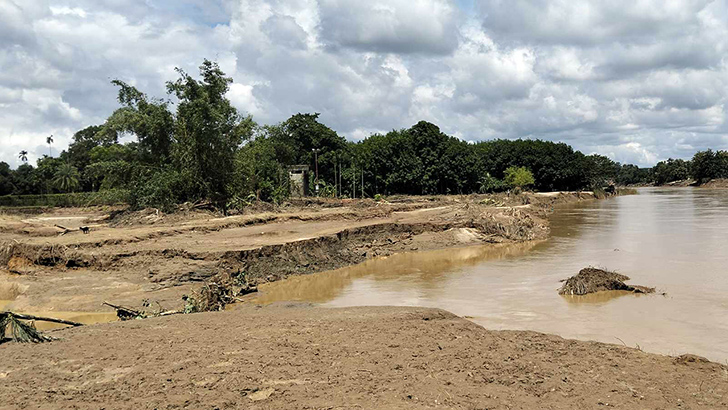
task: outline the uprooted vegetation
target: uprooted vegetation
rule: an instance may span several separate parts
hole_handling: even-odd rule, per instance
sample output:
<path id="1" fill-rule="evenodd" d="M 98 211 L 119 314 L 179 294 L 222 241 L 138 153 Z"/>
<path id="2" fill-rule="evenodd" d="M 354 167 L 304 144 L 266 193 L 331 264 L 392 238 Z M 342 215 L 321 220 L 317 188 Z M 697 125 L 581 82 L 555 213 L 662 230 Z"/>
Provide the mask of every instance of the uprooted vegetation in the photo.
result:
<path id="1" fill-rule="evenodd" d="M 590 267 L 583 269 L 576 275 L 565 280 L 558 292 L 562 295 L 584 295 L 604 291 L 616 290 L 627 291 L 635 293 L 655 293 L 655 288 L 625 284 L 625 281 L 630 280 L 629 276 L 606 270 Z"/>
<path id="2" fill-rule="evenodd" d="M 17 342 L 26 343 L 41 343 L 53 340 L 52 338 L 44 335 L 37 330 L 36 329 L 32 322 L 26 323 L 22 321 L 12 313 L 8 312 L 0 312 L 0 344 L 6 339 L 6 329 L 10 331 L 10 339 Z"/>
<path id="3" fill-rule="evenodd" d="M 217 276 L 212 280 L 205 283 L 202 287 L 183 298 L 185 302 L 184 313 L 193 313 L 211 311 L 223 311 L 227 305 L 240 301 L 240 297 L 257 291 L 257 287 L 249 283 L 244 272 L 240 272 L 236 274 L 223 273 Z"/>

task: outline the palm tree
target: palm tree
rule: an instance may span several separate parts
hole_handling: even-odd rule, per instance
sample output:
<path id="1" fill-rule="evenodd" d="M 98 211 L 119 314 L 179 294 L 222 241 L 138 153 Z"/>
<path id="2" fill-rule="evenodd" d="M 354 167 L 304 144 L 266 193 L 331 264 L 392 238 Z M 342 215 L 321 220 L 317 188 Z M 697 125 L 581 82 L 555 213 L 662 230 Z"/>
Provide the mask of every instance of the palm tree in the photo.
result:
<path id="1" fill-rule="evenodd" d="M 53 135 L 49 135 L 51 136 L 47 137 L 46 141 L 49 146 L 49 157 L 53 156 L 52 155 L 52 143 L 54 142 Z"/>
<path id="2" fill-rule="evenodd" d="M 22 160 L 20 161 L 27 163 L 28 159 L 27 154 L 28 156 L 28 152 L 25 150 L 21 150 L 18 158 Z"/>
<path id="3" fill-rule="evenodd" d="M 65 164 L 60 165 L 55 174 L 54 183 L 58 189 L 64 192 L 70 192 L 78 188 L 79 184 L 79 173 L 77 168 L 67 163 L 63 163 Z"/>

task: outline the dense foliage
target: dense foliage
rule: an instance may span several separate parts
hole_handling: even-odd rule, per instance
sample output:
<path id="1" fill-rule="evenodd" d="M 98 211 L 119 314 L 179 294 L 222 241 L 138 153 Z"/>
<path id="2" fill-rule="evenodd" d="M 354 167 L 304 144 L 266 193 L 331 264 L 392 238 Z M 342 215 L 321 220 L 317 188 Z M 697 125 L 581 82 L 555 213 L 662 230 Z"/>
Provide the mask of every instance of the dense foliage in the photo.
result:
<path id="1" fill-rule="evenodd" d="M 45 156 L 38 160 L 35 167 L 27 163 L 27 151 L 21 151 L 18 158 L 24 163 L 15 170 L 0 161 L 0 195 L 14 195 L 3 199 L 3 205 L 44 201 L 64 203 L 56 194 L 72 192 L 113 192 L 107 203 L 123 199 L 138 208 L 153 207 L 168 209 L 182 202 L 208 201 L 222 209 L 242 207 L 254 200 L 280 202 L 289 196 L 288 166 L 307 165 L 311 168 L 310 192 L 323 196 L 369 197 L 393 194 L 457 194 L 496 192 L 525 187 L 542 191 L 591 189 L 614 184 L 661 184 L 691 177 L 699 181 L 728 176 L 728 152 L 698 152 L 691 161 L 669 160 L 658 163 L 652 170 L 617 163 L 602 155 L 585 155 L 566 144 L 537 140 L 491 140 L 472 144 L 445 134 L 434 124 L 422 121 L 409 128 L 373 135 L 359 142 L 350 142 L 319 121 L 319 114 L 296 114 L 280 124 L 258 126 L 250 116 L 241 116 L 226 97 L 231 81 L 215 63 L 205 60 L 196 78 L 178 69 L 179 79 L 167 83 L 168 100 L 149 97 L 133 86 L 117 80 L 119 108 L 102 124 L 77 131 L 69 147 L 56 158 Z M 122 136 L 134 136 L 133 142 L 120 143 Z M 71 204 L 85 199 L 77 195 L 68 200 Z M 51 154 L 53 136 L 46 139 Z"/>

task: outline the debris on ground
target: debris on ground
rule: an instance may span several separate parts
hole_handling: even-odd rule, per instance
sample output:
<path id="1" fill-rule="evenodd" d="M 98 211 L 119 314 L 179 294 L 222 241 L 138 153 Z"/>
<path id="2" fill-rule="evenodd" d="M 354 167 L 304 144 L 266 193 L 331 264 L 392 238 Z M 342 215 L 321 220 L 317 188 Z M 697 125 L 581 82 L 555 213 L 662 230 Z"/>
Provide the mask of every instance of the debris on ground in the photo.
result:
<path id="1" fill-rule="evenodd" d="M 142 304 L 143 310 L 112 304 L 104 301 L 103 305 L 111 307 L 115 309 L 118 318 L 122 321 L 150 318 L 151 317 L 157 317 L 185 313 L 181 310 L 164 310 L 158 302 L 156 302 L 158 309 L 154 310 L 155 309 L 150 310 L 147 308 L 151 308 L 152 304 L 150 301 L 145 299 Z"/>
<path id="2" fill-rule="evenodd" d="M 558 292 L 562 295 L 584 295 L 601 291 L 620 290 L 636 293 L 654 293 L 656 289 L 642 286 L 630 285 L 623 282 L 631 279 L 629 277 L 618 273 L 592 267 L 588 267 L 581 270 L 578 274 L 563 281 L 564 283 Z"/>
<path id="3" fill-rule="evenodd" d="M 51 341 L 54 339 L 44 335 L 35 328 L 34 321 L 43 321 L 64 324 L 72 326 L 82 326 L 81 323 L 60 319 L 35 316 L 9 312 L 0 312 L 0 343 L 5 340 L 6 334 L 6 330 L 10 329 L 10 340 L 22 343 L 41 343 Z M 23 321 L 31 321 L 28 323 Z"/>
<path id="4" fill-rule="evenodd" d="M 235 274 L 225 272 L 218 275 L 199 289 L 183 297 L 185 304 L 184 313 L 191 313 L 213 311 L 222 311 L 229 304 L 241 301 L 240 297 L 250 293 L 257 292 L 257 287 L 249 283 L 244 272 L 239 272 Z"/>

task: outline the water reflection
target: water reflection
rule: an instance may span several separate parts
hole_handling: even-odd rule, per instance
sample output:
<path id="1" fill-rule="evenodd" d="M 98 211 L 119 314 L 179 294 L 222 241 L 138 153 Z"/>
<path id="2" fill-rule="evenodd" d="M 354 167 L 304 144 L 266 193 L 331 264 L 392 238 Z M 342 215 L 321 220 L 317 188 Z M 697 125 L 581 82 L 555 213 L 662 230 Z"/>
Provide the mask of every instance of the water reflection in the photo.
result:
<path id="1" fill-rule="evenodd" d="M 710 190 L 686 188 L 668 189 L 640 189 L 640 195 L 571 204 L 558 209 L 551 219 L 552 237 L 545 242 L 488 251 L 487 248 L 412 253 L 367 263 L 353 268 L 299 278 L 262 288 L 261 301 L 294 300 L 318 302 L 327 306 L 408 305 L 444 308 L 462 316 L 468 316 L 486 328 L 533 330 L 574 338 L 616 343 L 618 338 L 630 346 L 639 345 L 647 351 L 671 354 L 694 353 L 719 361 L 728 360 L 728 313 L 726 267 L 728 263 L 728 190 Z M 556 293 L 561 281 L 587 266 L 605 267 L 630 276 L 633 284 L 657 287 L 657 295 L 638 295 L 612 292 L 582 297 L 562 297 Z"/>
<path id="2" fill-rule="evenodd" d="M 637 297 L 646 296 L 643 294 L 637 294 L 627 291 L 613 290 L 615 291 L 605 291 L 584 295 L 561 295 L 562 299 L 569 303 L 577 306 L 581 304 L 593 305 L 596 304 L 604 304 L 618 298 L 628 296 Z"/>
<path id="3" fill-rule="evenodd" d="M 384 258 L 370 259 L 361 264 L 341 269 L 304 276 L 295 276 L 283 281 L 262 285 L 256 302 L 266 304 L 278 301 L 306 301 L 322 303 L 332 300 L 356 279 L 365 278 L 382 283 L 385 286 L 394 286 L 398 282 L 407 282 L 407 287 L 415 287 L 424 293 L 441 288 L 442 282 L 459 269 L 476 265 L 485 261 L 521 256 L 538 244 L 538 242 L 512 244 L 501 244 L 420 252 L 410 252 L 397 254 Z"/>
<path id="4" fill-rule="evenodd" d="M 53 318 L 73 321 L 87 325 L 117 321 L 118 319 L 115 313 L 101 312 L 68 312 L 46 311 L 25 311 L 21 312 L 16 312 L 35 316 Z M 40 321 L 35 321 L 36 328 L 43 331 L 68 327 L 67 325 Z M 0 300 L 0 311 L 3 311 L 13 300 Z"/>

